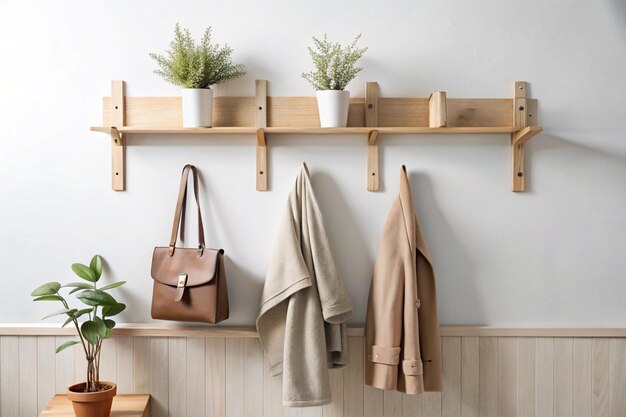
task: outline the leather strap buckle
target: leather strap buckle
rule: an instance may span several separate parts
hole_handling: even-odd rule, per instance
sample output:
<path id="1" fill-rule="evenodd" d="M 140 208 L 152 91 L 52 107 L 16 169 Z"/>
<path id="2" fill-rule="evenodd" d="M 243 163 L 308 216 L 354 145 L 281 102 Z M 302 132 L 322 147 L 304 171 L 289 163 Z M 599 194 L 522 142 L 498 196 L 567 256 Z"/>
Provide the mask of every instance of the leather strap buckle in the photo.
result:
<path id="1" fill-rule="evenodd" d="M 185 288 L 187 281 L 188 275 L 185 273 L 180 273 L 179 275 L 177 287 L 175 297 L 175 302 L 178 302 L 182 300 L 184 293 Z"/>

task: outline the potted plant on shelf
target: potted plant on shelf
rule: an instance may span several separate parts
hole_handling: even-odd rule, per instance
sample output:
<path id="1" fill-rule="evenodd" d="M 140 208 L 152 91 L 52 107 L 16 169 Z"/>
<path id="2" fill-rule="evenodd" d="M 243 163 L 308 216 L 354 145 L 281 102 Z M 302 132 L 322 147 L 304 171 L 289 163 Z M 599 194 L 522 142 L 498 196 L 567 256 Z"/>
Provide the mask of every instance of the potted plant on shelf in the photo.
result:
<path id="1" fill-rule="evenodd" d="M 160 67 L 154 72 L 162 76 L 165 80 L 182 88 L 182 115 L 183 127 L 212 127 L 212 117 L 213 91 L 210 86 L 243 76 L 246 68 L 240 64 L 233 64 L 231 58 L 233 51 L 228 45 L 222 47 L 211 42 L 211 26 L 205 30 L 201 43 L 197 46 L 188 29 L 182 29 L 176 24 L 174 34 L 174 39 L 165 55 L 151 53 L 150 57 L 154 59 Z"/>
<path id="2" fill-rule="evenodd" d="M 357 35 L 353 42 L 347 46 L 343 46 L 339 43 L 329 42 L 325 33 L 323 40 L 313 37 L 315 49 L 308 47 L 309 52 L 316 67 L 315 71 L 301 74 L 303 78 L 313 85 L 316 91 L 321 127 L 345 127 L 347 123 L 350 95 L 345 89 L 348 83 L 353 80 L 362 69 L 356 66 L 357 62 L 363 55 L 367 49 L 356 47 L 361 35 Z"/>
<path id="3" fill-rule="evenodd" d="M 74 263 L 71 267 L 74 273 L 86 282 L 73 282 L 63 285 L 58 282 L 49 282 L 40 286 L 31 293 L 35 301 L 58 301 L 64 307 L 47 315 L 43 319 L 58 316 L 68 316 L 62 327 L 72 323 L 76 328 L 80 341 L 72 340 L 59 345 L 56 350 L 57 353 L 73 345 L 81 344 L 87 363 L 87 370 L 86 381 L 68 387 L 68 398 L 72 401 L 76 417 L 109 417 L 113 398 L 116 394 L 116 384 L 108 381 L 100 381 L 100 363 L 101 349 L 103 341 L 112 337 L 112 331 L 116 323 L 109 318 L 120 313 L 126 308 L 126 304 L 118 303 L 107 291 L 125 284 L 124 280 L 98 288 L 97 284 L 102 274 L 102 260 L 99 255 L 95 255 L 88 266 L 80 263 Z M 84 304 L 86 308 L 70 308 L 70 304 L 59 292 L 61 288 L 71 288 L 68 295 L 76 293 L 76 298 Z"/>

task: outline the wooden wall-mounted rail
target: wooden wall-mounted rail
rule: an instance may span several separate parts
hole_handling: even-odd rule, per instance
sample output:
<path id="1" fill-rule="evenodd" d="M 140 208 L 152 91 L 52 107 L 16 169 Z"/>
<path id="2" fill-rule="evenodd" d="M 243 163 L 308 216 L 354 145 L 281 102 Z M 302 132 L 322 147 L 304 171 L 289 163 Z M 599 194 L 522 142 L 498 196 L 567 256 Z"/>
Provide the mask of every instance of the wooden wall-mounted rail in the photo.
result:
<path id="1" fill-rule="evenodd" d="M 451 99 L 442 91 L 434 92 L 427 98 L 396 98 L 380 97 L 378 83 L 367 82 L 364 98 L 351 98 L 347 128 L 320 128 L 316 97 L 272 97 L 267 95 L 267 80 L 257 80 L 255 97 L 215 97 L 213 109 L 213 128 L 182 128 L 181 97 L 124 97 L 124 81 L 113 81 L 111 97 L 103 98 L 103 124 L 90 130 L 110 133 L 112 138 L 113 190 L 125 190 L 125 165 L 124 156 L 129 134 L 200 134 L 204 135 L 249 134 L 256 137 L 256 190 L 267 190 L 269 173 L 268 165 L 267 136 L 274 134 L 364 134 L 367 139 L 367 156 L 366 183 L 368 191 L 377 191 L 380 187 L 379 154 L 380 134 L 511 134 L 512 164 L 512 191 L 525 191 L 524 143 L 543 129 L 537 125 L 537 101 L 527 97 L 527 83 L 516 81 L 514 97 L 510 99 Z"/>

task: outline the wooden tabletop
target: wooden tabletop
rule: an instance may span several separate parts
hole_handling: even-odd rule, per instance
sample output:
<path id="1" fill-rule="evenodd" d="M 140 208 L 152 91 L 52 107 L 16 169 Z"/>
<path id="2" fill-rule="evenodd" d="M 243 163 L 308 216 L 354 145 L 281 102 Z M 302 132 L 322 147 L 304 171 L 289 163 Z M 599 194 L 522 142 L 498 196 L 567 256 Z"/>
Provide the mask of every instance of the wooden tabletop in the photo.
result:
<path id="1" fill-rule="evenodd" d="M 149 403 L 150 401 L 150 395 L 146 394 L 127 395 L 123 394 L 118 394 L 114 398 L 110 417 L 150 417 Z M 68 400 L 66 395 L 55 395 L 50 401 L 40 415 L 40 417 L 74 417 L 74 413 L 71 401 Z"/>

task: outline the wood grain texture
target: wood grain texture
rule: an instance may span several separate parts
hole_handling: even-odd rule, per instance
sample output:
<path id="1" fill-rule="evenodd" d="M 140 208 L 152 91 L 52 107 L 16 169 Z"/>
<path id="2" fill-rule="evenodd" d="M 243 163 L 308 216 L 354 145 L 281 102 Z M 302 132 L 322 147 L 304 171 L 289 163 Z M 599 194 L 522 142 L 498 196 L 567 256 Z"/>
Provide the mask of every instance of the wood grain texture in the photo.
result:
<path id="1" fill-rule="evenodd" d="M 226 352 L 225 359 L 225 364 L 226 378 L 225 382 L 226 404 L 226 416 L 231 417 L 243 417 L 245 413 L 244 401 L 245 377 L 245 340 L 242 338 L 230 338 L 225 341 Z"/>
<path id="2" fill-rule="evenodd" d="M 592 339 L 587 338 L 573 339 L 573 417 L 585 417 L 592 416 Z"/>
<path id="3" fill-rule="evenodd" d="M 447 337 L 442 340 L 443 370 L 444 387 L 442 394 L 442 417 L 456 417 L 461 415 L 462 371 L 462 346 L 460 337 Z"/>
<path id="4" fill-rule="evenodd" d="M 363 337 L 349 337 L 350 361 L 348 367 L 330 372 L 334 403 L 327 406 L 299 409 L 282 406 L 281 377 L 270 377 L 258 339 L 247 337 L 134 337 L 131 341 L 117 336 L 109 341 L 115 348 L 114 370 L 116 375 L 130 373 L 120 364 L 130 362 L 132 376 L 120 376 L 132 380 L 132 389 L 151 394 L 152 416 L 229 416 L 233 415 L 279 417 L 369 416 L 442 417 L 446 415 L 469 417 L 484 415 L 535 417 L 557 416 L 624 417 L 626 384 L 626 338 L 553 337 L 442 337 L 445 389 L 443 393 L 428 393 L 412 396 L 365 387 L 363 383 Z M 53 349 L 68 336 L 25 336 L 0 336 L 0 411 L 2 416 L 31 416 L 42 410 L 57 388 L 62 392 L 76 380 L 80 351 L 69 349 L 56 356 Z M 132 353 L 131 359 L 125 359 L 127 346 Z"/>
<path id="5" fill-rule="evenodd" d="M 186 358 L 187 352 L 186 344 L 188 339 L 184 338 L 168 338 L 168 394 L 169 414 L 177 416 L 186 416 L 187 401 L 186 400 L 187 362 Z"/>
<path id="6" fill-rule="evenodd" d="M 461 413 L 461 417 L 479 417 L 479 379 L 480 375 L 479 364 L 479 337 L 462 337 L 462 353 L 461 392 L 462 396 Z"/>
<path id="7" fill-rule="evenodd" d="M 12 381 L 13 384 L 18 384 L 19 394 L 19 415 L 22 417 L 37 417 L 38 412 L 37 383 L 38 379 L 37 368 L 37 362 L 38 358 L 37 351 L 37 336 L 27 336 L 25 337 L 20 337 L 18 345 L 19 349 L 18 359 L 19 377 L 18 381 Z"/>
<path id="8" fill-rule="evenodd" d="M 546 417 L 554 417 L 554 340 L 551 338 L 538 338 L 536 341 L 535 364 L 536 362 L 536 415 Z"/>
<path id="9" fill-rule="evenodd" d="M 535 401 L 536 395 L 536 388 L 535 384 L 536 376 L 536 362 L 535 357 L 536 347 L 534 338 L 518 338 L 518 357 L 517 361 L 518 387 L 518 404 L 517 417 L 534 417 L 536 412 L 536 406 Z"/>
<path id="10" fill-rule="evenodd" d="M 609 361 L 610 365 L 610 417 L 626 417 L 626 341 L 623 339 L 610 339 L 610 357 Z"/>
<path id="11" fill-rule="evenodd" d="M 205 398 L 206 392 L 206 372 L 206 367 L 205 363 L 206 359 L 205 342 L 205 338 L 187 338 L 186 365 L 186 404 L 187 417 L 204 417 L 206 414 L 206 402 Z"/>
<path id="12" fill-rule="evenodd" d="M 480 338 L 479 349 L 479 364 L 480 380 L 479 384 L 480 396 L 480 417 L 496 417 L 498 414 L 498 338 L 492 337 Z"/>
<path id="13" fill-rule="evenodd" d="M 122 395 L 118 394 L 113 400 L 111 412 L 111 417 L 150 417 L 150 395 Z M 74 417 L 74 413 L 71 401 L 69 401 L 65 395 L 55 395 L 49 402 L 40 415 L 42 417 Z"/>
<path id="14" fill-rule="evenodd" d="M 554 411 L 555 417 L 572 417 L 573 415 L 573 342 L 573 338 L 556 338 L 554 341 L 554 381 L 560 381 L 554 385 Z"/>
<path id="15" fill-rule="evenodd" d="M 15 336 L 2 336 L 0 339 L 0 370 L 0 416 L 19 416 L 20 409 L 19 398 L 19 391 L 20 387 L 18 383 L 19 375 L 19 338 Z"/>
<path id="16" fill-rule="evenodd" d="M 205 338 L 206 358 L 206 409 L 207 417 L 225 417 L 225 342 L 224 338 Z"/>
<path id="17" fill-rule="evenodd" d="M 518 385 L 518 372 L 517 357 L 518 353 L 517 338 L 500 338 L 498 344 L 498 391 L 499 417 L 517 417 Z"/>
<path id="18" fill-rule="evenodd" d="M 169 403 L 169 344 L 167 338 L 157 337 L 151 339 L 151 364 L 154 364 L 151 369 L 151 413 L 152 417 L 168 417 Z"/>
<path id="19" fill-rule="evenodd" d="M 38 405 L 37 410 L 43 410 L 48 401 L 55 393 L 55 352 L 56 348 L 54 336 L 37 336 L 37 387 Z M 0 348 L 0 357 L 2 353 Z"/>

